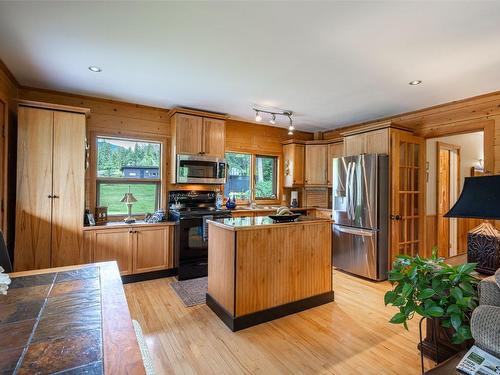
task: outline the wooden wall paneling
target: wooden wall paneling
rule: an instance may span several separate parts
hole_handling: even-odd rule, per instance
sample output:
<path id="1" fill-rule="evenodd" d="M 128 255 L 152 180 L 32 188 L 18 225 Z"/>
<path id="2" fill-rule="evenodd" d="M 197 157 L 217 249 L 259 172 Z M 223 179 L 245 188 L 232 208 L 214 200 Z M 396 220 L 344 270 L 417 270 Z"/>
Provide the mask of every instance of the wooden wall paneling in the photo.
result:
<path id="1" fill-rule="evenodd" d="M 86 120 L 84 115 L 66 112 L 60 112 L 54 111 L 53 152 L 53 169 L 52 230 L 51 236 L 52 242 L 52 267 L 80 264 L 86 262 L 82 234 L 84 207 L 85 144 L 85 128 Z"/>
<path id="2" fill-rule="evenodd" d="M 15 220 L 15 200 L 10 198 L 15 196 L 16 182 L 16 172 L 17 168 L 16 164 L 17 132 L 17 115 L 16 106 L 14 100 L 18 95 L 18 83 L 0 58 L 0 99 L 3 109 L 0 113 L 2 117 L 3 129 L 0 135 L 1 151 L 1 163 L 0 184 L 2 192 L 0 198 L 3 203 L 3 211 L 0 212 L 1 218 L 0 230 L 2 228 L 11 256 L 11 260 L 13 260 L 14 238 L 15 228 L 14 224 Z"/>
<path id="3" fill-rule="evenodd" d="M 52 193 L 52 159 L 53 137 L 53 111 L 22 107 L 19 110 L 18 139 L 16 215 L 15 254 L 14 262 L 16 272 L 36 268 L 47 268 L 51 266 L 50 262 L 52 208 L 52 201 L 49 197 Z"/>
<path id="4" fill-rule="evenodd" d="M 426 257 L 430 257 L 432 254 L 432 249 L 438 245 L 437 231 L 437 222 L 436 215 L 427 215 L 425 224 L 426 226 L 426 240 L 425 251 L 424 253 Z"/>
<path id="5" fill-rule="evenodd" d="M 228 230 L 209 224 L 209 233 L 208 237 L 209 247 L 209 256 L 210 258 L 208 272 L 208 293 L 229 313 L 235 317 L 235 275 L 236 271 L 235 267 L 236 245 L 236 232 Z"/>
<path id="6" fill-rule="evenodd" d="M 326 221 L 323 225 L 313 225 L 301 224 L 279 228 L 239 231 L 237 235 L 236 284 L 236 317 L 305 298 L 332 290 L 331 265 L 331 223 Z M 249 290 L 248 285 L 254 286 Z M 276 263 L 281 266 L 276 268 Z M 249 297 L 239 298 L 244 295 Z M 285 244 L 282 238 L 286 238 Z M 281 287 L 287 284 L 287 288 Z"/>
<path id="7" fill-rule="evenodd" d="M 54 91 L 41 89 L 23 87 L 19 89 L 19 98 L 23 99 L 40 101 L 44 102 L 70 105 L 80 107 L 90 108 L 91 112 L 91 116 L 86 123 L 90 131 L 101 130 L 109 132 L 113 131 L 115 135 L 132 134 L 143 134 L 148 133 L 154 135 L 161 135 L 166 136 L 170 135 L 170 130 L 169 111 L 165 109 L 99 98 Z"/>

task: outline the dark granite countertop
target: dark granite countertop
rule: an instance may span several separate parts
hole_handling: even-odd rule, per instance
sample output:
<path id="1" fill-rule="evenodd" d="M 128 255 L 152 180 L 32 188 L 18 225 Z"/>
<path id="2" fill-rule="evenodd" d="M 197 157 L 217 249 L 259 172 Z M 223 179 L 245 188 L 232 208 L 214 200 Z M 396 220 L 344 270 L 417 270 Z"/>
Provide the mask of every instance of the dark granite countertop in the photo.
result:
<path id="1" fill-rule="evenodd" d="M 226 227 L 228 229 L 234 230 L 251 229 L 255 229 L 267 227 L 274 227 L 288 225 L 286 226 L 308 223 L 317 223 L 332 222 L 331 220 L 322 218 L 317 218 L 303 215 L 299 217 L 299 218 L 292 222 L 278 222 L 274 220 L 267 216 L 249 217 L 244 217 L 228 218 L 213 220 L 209 221 L 209 222 L 222 227 Z"/>

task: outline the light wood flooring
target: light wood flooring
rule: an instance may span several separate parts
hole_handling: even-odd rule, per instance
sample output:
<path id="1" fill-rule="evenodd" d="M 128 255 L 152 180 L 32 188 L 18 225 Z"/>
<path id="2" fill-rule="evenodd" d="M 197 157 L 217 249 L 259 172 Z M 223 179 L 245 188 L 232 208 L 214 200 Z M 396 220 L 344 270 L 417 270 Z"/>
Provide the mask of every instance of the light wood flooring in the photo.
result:
<path id="1" fill-rule="evenodd" d="M 335 302 L 234 333 L 230 331 L 206 305 L 186 308 L 168 285 L 175 278 L 167 278 L 125 285 L 125 290 L 132 316 L 141 323 L 157 374 L 334 374 L 420 374 L 420 357 L 416 347 L 418 342 L 418 318 L 412 321 L 407 332 L 402 326 L 388 323 L 388 319 L 396 312 L 394 308 L 384 306 L 383 295 L 390 287 L 388 282 L 374 283 L 338 271 L 334 271 Z M 432 365 L 426 360 L 427 369 Z"/>

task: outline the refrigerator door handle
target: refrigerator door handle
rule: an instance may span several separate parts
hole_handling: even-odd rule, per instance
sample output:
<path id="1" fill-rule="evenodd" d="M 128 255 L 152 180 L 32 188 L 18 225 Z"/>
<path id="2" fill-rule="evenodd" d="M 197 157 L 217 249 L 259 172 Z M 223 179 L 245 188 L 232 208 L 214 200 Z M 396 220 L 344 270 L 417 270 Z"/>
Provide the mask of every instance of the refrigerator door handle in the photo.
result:
<path id="1" fill-rule="evenodd" d="M 356 163 L 352 162 L 351 174 L 350 175 L 349 181 L 350 199 L 349 205 L 350 211 L 350 218 L 351 220 L 355 220 L 355 207 L 354 186 L 354 175 L 356 167 Z"/>
<path id="2" fill-rule="evenodd" d="M 336 226 L 336 229 L 340 232 L 346 233 L 354 235 L 358 235 L 368 237 L 372 237 L 375 232 L 370 230 L 358 229 L 354 228 L 350 228 L 338 226 Z"/>
<path id="3" fill-rule="evenodd" d="M 346 210 L 347 216 L 349 220 L 351 219 L 350 214 L 350 180 L 351 162 L 348 162 L 348 164 L 346 176 Z"/>

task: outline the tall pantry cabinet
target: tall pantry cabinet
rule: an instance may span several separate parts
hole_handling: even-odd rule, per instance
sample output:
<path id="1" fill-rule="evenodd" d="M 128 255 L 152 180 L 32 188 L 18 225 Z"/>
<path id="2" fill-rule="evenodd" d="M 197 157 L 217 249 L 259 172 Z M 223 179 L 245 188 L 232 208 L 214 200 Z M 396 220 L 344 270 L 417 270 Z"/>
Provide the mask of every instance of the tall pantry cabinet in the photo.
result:
<path id="1" fill-rule="evenodd" d="M 84 251 L 82 230 L 84 209 L 85 153 L 86 122 L 87 109 L 21 101 L 18 110 L 17 184 L 14 265 L 16 271 L 62 266 L 90 262 Z"/>

